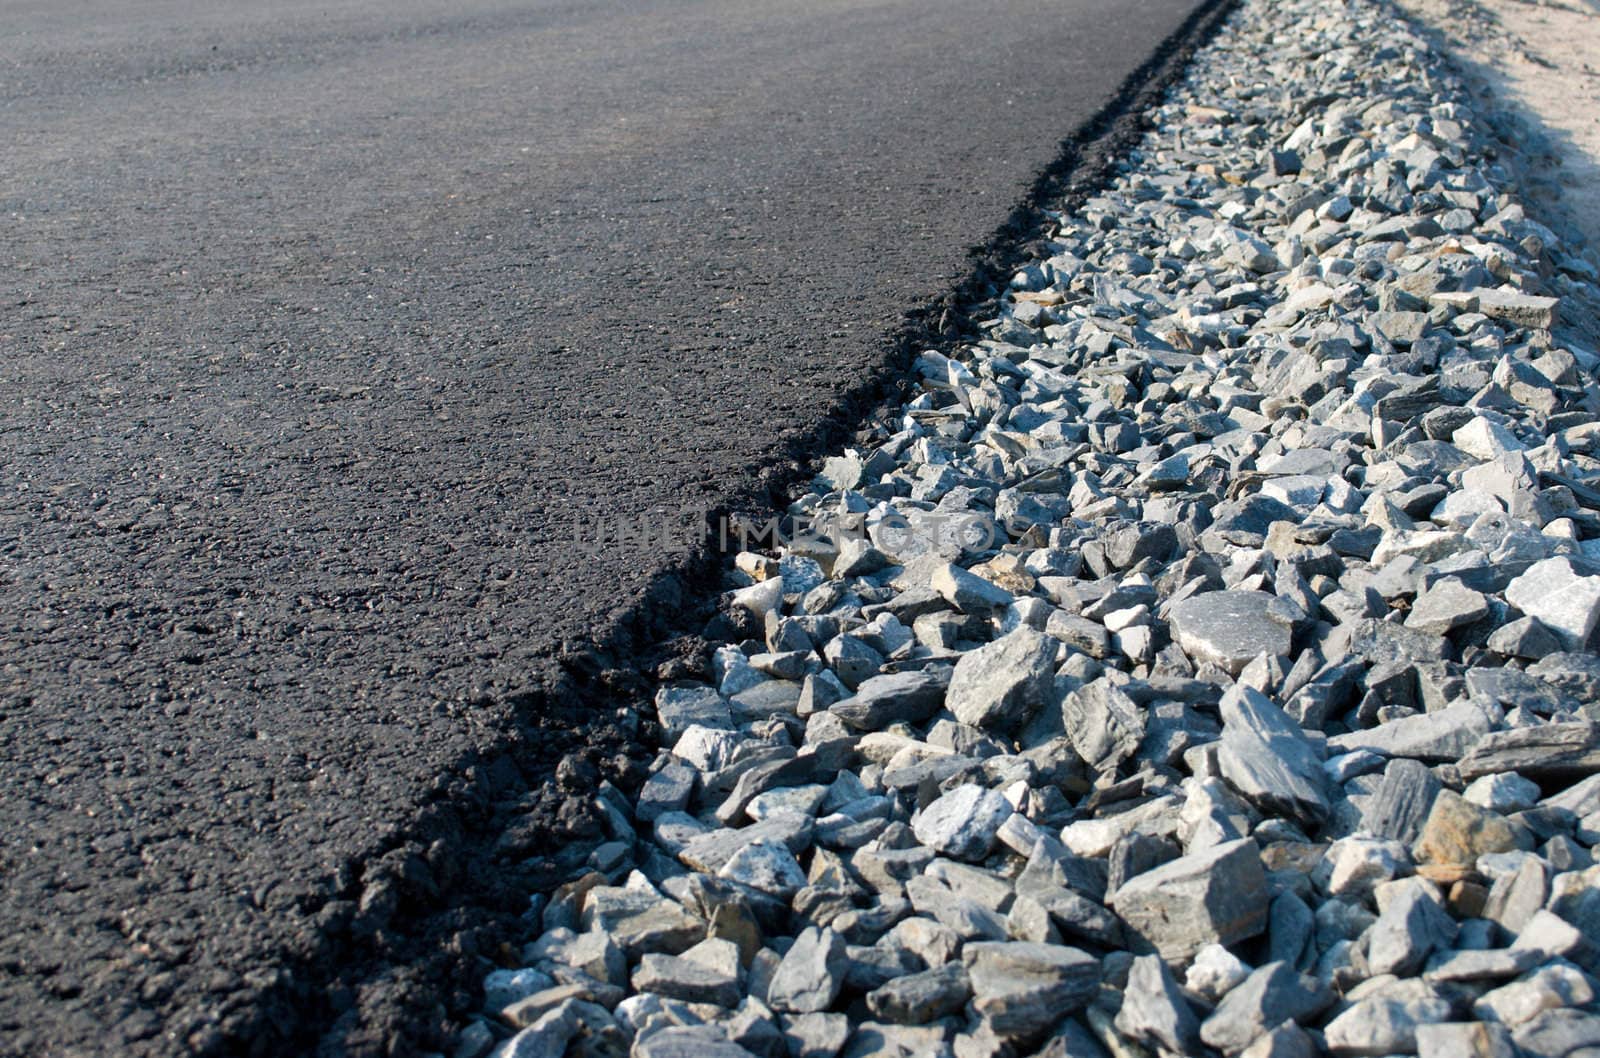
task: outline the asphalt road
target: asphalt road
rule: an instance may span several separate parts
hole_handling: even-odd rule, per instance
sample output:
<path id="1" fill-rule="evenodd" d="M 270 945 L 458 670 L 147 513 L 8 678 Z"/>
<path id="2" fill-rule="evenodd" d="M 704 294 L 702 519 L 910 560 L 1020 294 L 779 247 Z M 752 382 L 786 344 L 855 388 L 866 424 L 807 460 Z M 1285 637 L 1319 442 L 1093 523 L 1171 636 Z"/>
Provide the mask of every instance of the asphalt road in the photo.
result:
<path id="1" fill-rule="evenodd" d="M 729 496 L 878 365 L 906 310 L 946 291 L 1070 137 L 1199 5 L 1193 0 L 284 0 L 0 0 L 0 838 L 0 1052 L 35 1055 L 220 1052 L 323 1032 L 336 1052 L 362 999 L 359 978 L 302 1025 L 264 1025 L 251 1004 L 316 957 L 333 907 L 428 804 L 459 793 L 464 762 L 492 759 L 518 721 L 507 693 L 542 677 L 561 648 L 603 635 L 669 558 L 664 547 L 585 546 L 573 529 Z"/>

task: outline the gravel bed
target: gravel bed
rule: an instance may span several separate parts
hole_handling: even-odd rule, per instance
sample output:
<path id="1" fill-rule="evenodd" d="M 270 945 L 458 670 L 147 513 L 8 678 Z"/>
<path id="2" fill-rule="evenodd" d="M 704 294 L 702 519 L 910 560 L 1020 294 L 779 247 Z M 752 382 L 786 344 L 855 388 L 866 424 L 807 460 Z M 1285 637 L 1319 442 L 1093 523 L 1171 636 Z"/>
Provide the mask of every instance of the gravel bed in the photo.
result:
<path id="1" fill-rule="evenodd" d="M 1386 4 L 1247 0 L 1153 116 L 1153 128 L 1106 192 L 1060 218 L 1045 256 L 1018 272 L 975 345 L 917 361 L 922 393 L 854 449 L 827 460 L 783 547 L 739 554 L 728 620 L 744 638 L 716 650 L 713 679 L 664 684 L 654 702 L 665 745 L 637 798 L 600 790 L 610 835 L 585 874 L 534 904 L 523 948 L 485 978 L 485 1014 L 460 1035 L 459 1058 L 583 1055 L 799 1058 L 850 1056 L 1422 1055 L 1428 1057 L 1600 1054 L 1600 871 L 1592 852 L 1600 834 L 1600 357 L 1561 326 L 1561 315 L 1596 298 L 1594 266 L 1521 211 L 1459 86 Z"/>

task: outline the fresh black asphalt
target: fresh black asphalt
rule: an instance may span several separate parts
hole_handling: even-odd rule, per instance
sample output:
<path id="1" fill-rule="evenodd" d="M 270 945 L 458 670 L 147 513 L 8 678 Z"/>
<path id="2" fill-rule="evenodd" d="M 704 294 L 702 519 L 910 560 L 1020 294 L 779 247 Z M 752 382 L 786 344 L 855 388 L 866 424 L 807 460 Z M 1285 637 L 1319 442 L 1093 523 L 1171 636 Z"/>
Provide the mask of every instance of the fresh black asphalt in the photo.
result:
<path id="1" fill-rule="evenodd" d="M 6 0 L 0 7 L 0 962 L 0 1053 L 24 1055 L 343 1052 L 372 1053 L 440 1042 L 415 1026 L 418 985 L 398 959 L 407 902 L 450 908 L 452 890 L 491 884 L 451 856 L 463 828 L 499 813 L 543 735 L 586 722 L 581 708 L 517 691 L 559 685 L 557 659 L 610 637 L 673 559 L 663 542 L 591 543 L 592 528 L 740 497 L 878 369 L 908 311 L 948 292 L 1061 148 L 1201 6 L 1195 0 L 214 0 Z"/>

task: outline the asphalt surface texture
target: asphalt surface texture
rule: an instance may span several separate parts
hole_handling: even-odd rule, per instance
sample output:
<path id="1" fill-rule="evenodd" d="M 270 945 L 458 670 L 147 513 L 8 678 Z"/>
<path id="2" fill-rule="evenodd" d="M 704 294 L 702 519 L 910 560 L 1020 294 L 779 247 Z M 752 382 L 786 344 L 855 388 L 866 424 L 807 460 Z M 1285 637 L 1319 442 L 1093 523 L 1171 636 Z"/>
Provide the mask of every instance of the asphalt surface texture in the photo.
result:
<path id="1" fill-rule="evenodd" d="M 407 1053 L 443 1045 L 451 1013 L 472 1000 L 475 958 L 493 958 L 494 915 L 513 915 L 544 862 L 588 833 L 574 804 L 602 778 L 628 783 L 649 736 L 614 681 L 697 590 L 674 543 L 608 529 L 659 512 L 744 502 L 787 475 L 892 369 L 896 337 L 960 285 L 1063 149 L 1196 23 L 1200 0 L 287 0 L 267 6 L 242 0 L 3 0 L 0 66 L 0 1053 L 21 1055 Z"/>

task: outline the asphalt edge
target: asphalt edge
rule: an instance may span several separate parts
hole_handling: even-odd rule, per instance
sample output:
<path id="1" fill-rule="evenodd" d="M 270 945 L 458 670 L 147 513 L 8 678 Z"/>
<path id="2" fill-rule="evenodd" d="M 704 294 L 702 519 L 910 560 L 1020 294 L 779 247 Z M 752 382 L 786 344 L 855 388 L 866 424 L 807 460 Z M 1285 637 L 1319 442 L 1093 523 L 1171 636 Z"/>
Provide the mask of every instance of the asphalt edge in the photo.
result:
<path id="1" fill-rule="evenodd" d="M 506 734 L 496 753 L 460 760 L 432 789 L 412 821 L 379 839 L 370 855 L 327 881 L 323 899 L 301 907 L 307 929 L 273 967 L 263 969 L 250 989 L 228 997 L 225 1014 L 189 1037 L 183 1049 L 201 1058 L 298 1054 L 333 1056 L 417 1056 L 448 1046 L 451 1030 L 477 1003 L 482 958 L 498 963 L 500 939 L 512 930 L 531 893 L 552 889 L 603 839 L 591 802 L 598 781 L 610 781 L 631 793 L 656 747 L 649 703 L 660 671 L 703 661 L 706 624 L 728 619 L 716 610 L 727 556 L 707 536 L 707 543 L 656 574 L 642 596 L 588 643 L 570 644 L 531 675 L 526 688 L 488 693 L 477 703 L 500 715 Z M 1234 9 L 1238 0 L 1204 0 L 1176 31 L 1163 41 L 1091 120 L 1068 138 L 992 236 L 969 251 L 970 267 L 960 282 L 908 313 L 887 340 L 880 365 L 827 410 L 811 429 L 784 436 L 750 468 L 747 484 L 710 514 L 713 520 L 778 511 L 814 476 L 818 460 L 903 401 L 909 364 L 923 350 L 949 351 L 974 334 L 973 321 L 986 318 L 1018 263 L 1033 256 L 1047 223 L 1046 204 L 1075 206 L 1102 189 L 1146 127 L 1145 116 Z M 502 859 L 524 852 L 529 857 L 509 872 Z"/>

